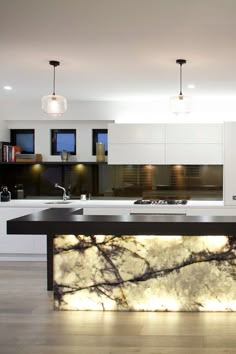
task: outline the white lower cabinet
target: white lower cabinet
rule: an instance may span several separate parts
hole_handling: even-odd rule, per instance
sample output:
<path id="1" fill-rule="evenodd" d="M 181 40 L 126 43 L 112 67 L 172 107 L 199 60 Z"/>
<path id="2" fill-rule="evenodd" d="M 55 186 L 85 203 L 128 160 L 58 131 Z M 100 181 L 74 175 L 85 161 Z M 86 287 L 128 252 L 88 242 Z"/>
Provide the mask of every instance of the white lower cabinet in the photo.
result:
<path id="1" fill-rule="evenodd" d="M 166 208 L 162 208 L 158 207 L 158 208 L 150 206 L 144 206 L 140 208 L 136 207 L 131 208 L 131 214 L 150 215 L 187 215 L 185 214 L 187 213 L 186 208 L 179 207 L 181 208 L 172 208 L 168 207 Z"/>
<path id="2" fill-rule="evenodd" d="M 11 219 L 33 213 L 38 211 L 45 210 L 42 208 L 27 208 L 7 207 L 5 208 L 1 207 L 0 210 L 0 260 L 4 260 L 10 258 L 23 258 L 27 259 L 29 255 L 41 255 L 42 259 L 46 258 L 46 235 L 13 235 L 7 234 L 7 226 L 6 222 Z"/>
<path id="3" fill-rule="evenodd" d="M 213 209 L 209 208 L 198 208 L 194 209 L 188 209 L 187 211 L 187 215 L 192 216 L 236 216 L 236 208 L 217 208 Z"/>

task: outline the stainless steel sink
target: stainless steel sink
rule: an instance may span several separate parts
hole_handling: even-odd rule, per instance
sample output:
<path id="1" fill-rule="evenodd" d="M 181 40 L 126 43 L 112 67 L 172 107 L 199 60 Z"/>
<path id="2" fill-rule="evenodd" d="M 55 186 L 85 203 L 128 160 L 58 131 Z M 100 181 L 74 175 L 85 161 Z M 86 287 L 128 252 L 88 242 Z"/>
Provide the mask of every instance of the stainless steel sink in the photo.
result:
<path id="1" fill-rule="evenodd" d="M 69 204 L 73 202 L 71 201 L 48 201 L 50 202 L 45 202 L 45 204 Z"/>

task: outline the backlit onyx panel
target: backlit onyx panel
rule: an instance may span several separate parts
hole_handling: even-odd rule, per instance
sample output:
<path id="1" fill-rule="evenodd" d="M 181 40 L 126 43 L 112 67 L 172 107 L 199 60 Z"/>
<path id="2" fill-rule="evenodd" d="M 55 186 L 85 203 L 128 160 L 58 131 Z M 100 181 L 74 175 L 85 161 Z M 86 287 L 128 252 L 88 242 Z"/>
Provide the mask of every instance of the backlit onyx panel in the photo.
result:
<path id="1" fill-rule="evenodd" d="M 139 311 L 236 311 L 236 237 L 230 236 L 147 236 L 143 235 L 133 236 L 93 235 L 89 236 L 79 235 L 61 235 L 54 238 L 54 298 L 55 308 L 59 310 L 94 310 Z"/>

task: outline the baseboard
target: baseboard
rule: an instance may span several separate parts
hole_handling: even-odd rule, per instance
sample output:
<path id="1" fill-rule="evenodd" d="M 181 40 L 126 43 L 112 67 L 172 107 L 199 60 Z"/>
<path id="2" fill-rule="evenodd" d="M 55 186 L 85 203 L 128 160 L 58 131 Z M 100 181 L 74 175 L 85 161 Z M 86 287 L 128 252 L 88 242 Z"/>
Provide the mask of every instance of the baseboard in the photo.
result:
<path id="1" fill-rule="evenodd" d="M 3 261 L 44 261 L 42 262 L 47 261 L 47 258 L 45 254 L 1 254 L 0 252 L 0 262 Z"/>

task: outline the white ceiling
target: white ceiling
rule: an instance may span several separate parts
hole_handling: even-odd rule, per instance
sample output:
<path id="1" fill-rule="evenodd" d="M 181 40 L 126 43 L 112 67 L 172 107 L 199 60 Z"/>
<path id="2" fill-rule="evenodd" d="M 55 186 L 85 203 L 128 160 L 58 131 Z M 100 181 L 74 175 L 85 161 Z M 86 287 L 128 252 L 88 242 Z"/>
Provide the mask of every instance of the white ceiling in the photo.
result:
<path id="1" fill-rule="evenodd" d="M 185 58 L 188 62 L 183 67 L 183 92 L 195 95 L 236 95 L 236 0 L 39 0 L 1 0 L 0 9 L 0 98 L 37 99 L 43 95 L 52 93 L 53 68 L 47 62 L 52 59 L 61 61 L 61 66 L 56 69 L 56 93 L 61 94 L 72 100 L 118 100 L 154 98 L 160 95 L 173 95 L 179 92 L 179 67 L 174 61 L 179 58 Z M 12 92 L 6 92 L 1 89 L 6 83 L 13 86 Z M 187 88 L 187 84 L 195 84 L 196 88 L 192 90 Z"/>

